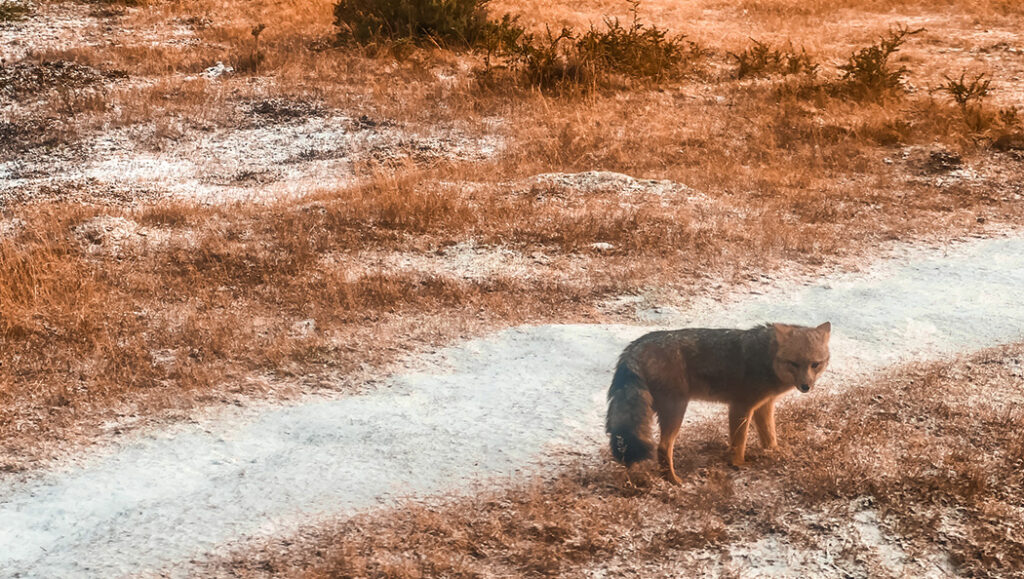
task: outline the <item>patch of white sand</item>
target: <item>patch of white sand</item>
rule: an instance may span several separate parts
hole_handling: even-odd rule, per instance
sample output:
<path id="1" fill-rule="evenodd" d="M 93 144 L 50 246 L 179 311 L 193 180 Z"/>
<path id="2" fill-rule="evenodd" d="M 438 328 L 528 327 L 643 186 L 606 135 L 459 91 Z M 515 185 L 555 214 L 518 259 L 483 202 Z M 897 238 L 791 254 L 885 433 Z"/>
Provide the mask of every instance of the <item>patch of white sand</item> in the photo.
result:
<path id="1" fill-rule="evenodd" d="M 625 343 L 654 328 L 616 325 L 551 325 L 516 328 L 448 348 L 434 358 L 419 361 L 422 371 L 390 378 L 383 387 L 369 394 L 334 399 L 312 398 L 284 407 L 242 410 L 232 416 L 135 436 L 99 455 L 25 480 L 0 483 L 0 575 L 52 577 L 112 577 L 150 572 L 187 575 L 189 561 L 250 539 L 294 530 L 300 525 L 389 503 L 398 497 L 462 491 L 481 481 L 499 481 L 559 461 L 558 448 L 567 446 L 599 452 L 605 445 L 603 430 L 604 397 L 616 357 Z M 813 285 L 777 284 L 758 296 L 715 296 L 672 319 L 658 320 L 668 326 L 699 325 L 747 326 L 766 321 L 814 322 L 833 321 L 833 365 L 820 388 L 850 387 L 868 373 L 905 359 L 923 360 L 1020 339 L 1024 330 L 1024 238 L 977 240 L 944 250 L 914 250 L 905 258 L 883 263 L 865 273 L 823 279 Z M 694 405 L 689 420 L 721 411 L 716 407 Z"/>
<path id="2" fill-rule="evenodd" d="M 527 254 L 502 246 L 480 245 L 472 239 L 429 252 L 398 252 L 366 250 L 353 255 L 339 254 L 326 254 L 321 261 L 324 267 L 339 268 L 345 271 L 349 280 L 353 281 L 373 273 L 408 273 L 475 281 L 500 278 L 525 279 L 542 279 L 553 282 L 570 277 L 588 264 L 589 258 L 581 255 L 551 256 L 540 251 Z"/>
<path id="3" fill-rule="evenodd" d="M 57 162 L 45 156 L 33 161 L 19 159 L 0 164 L 0 192 L 43 184 L 90 183 L 94 187 L 111 187 L 118 190 L 156 191 L 174 197 L 213 202 L 244 200 L 263 201 L 303 195 L 352 184 L 355 180 L 353 163 L 370 159 L 385 163 L 412 160 L 481 160 L 497 155 L 503 144 L 498 137 L 471 137 L 449 128 L 438 128 L 422 133 L 390 124 L 365 125 L 348 116 L 334 114 L 312 117 L 296 123 L 268 123 L 264 126 L 224 129 L 193 135 L 156 152 L 140 144 L 140 128 L 132 127 L 109 131 L 81 144 L 83 158 L 70 162 Z"/>

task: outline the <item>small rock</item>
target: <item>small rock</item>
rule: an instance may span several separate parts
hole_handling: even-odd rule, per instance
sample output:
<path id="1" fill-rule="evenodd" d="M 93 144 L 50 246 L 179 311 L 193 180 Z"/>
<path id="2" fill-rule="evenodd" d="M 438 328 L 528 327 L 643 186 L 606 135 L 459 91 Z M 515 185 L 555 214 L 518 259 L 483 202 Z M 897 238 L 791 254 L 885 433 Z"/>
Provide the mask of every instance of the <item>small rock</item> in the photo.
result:
<path id="1" fill-rule="evenodd" d="M 960 155 L 955 153 L 943 150 L 937 150 L 930 153 L 929 157 L 925 164 L 925 168 L 931 172 L 948 172 L 962 167 L 962 159 Z"/>
<path id="2" fill-rule="evenodd" d="M 126 218 L 113 216 L 98 216 L 81 223 L 72 229 L 74 234 L 85 246 L 117 246 L 130 240 L 132 236 L 136 234 L 139 228 L 137 223 Z"/>
<path id="3" fill-rule="evenodd" d="M 642 321 L 654 323 L 662 323 L 677 320 L 680 316 L 680 312 L 676 308 L 670 307 L 655 307 L 637 312 L 637 317 Z"/>
<path id="4" fill-rule="evenodd" d="M 615 247 L 613 244 L 605 242 L 597 242 L 589 244 L 589 247 L 600 252 L 608 252 L 613 251 Z"/>
<path id="5" fill-rule="evenodd" d="M 313 335 L 317 328 L 315 320 L 311 319 L 307 319 L 293 323 L 290 329 L 290 335 L 294 338 L 307 338 Z"/>
<path id="6" fill-rule="evenodd" d="M 233 67 L 226 65 L 219 60 L 215 65 L 206 69 L 201 75 L 211 79 L 216 78 L 233 73 L 234 71 Z"/>

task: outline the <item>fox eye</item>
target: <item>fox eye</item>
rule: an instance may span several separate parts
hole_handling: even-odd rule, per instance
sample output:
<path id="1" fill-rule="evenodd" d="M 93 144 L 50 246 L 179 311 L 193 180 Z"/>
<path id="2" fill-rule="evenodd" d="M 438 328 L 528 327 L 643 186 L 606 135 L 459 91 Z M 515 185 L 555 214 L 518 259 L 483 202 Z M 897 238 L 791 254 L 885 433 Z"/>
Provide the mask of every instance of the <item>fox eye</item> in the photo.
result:
<path id="1" fill-rule="evenodd" d="M 811 364 L 811 367 L 815 369 L 819 367 L 820 366 L 820 362 L 815 362 Z"/>

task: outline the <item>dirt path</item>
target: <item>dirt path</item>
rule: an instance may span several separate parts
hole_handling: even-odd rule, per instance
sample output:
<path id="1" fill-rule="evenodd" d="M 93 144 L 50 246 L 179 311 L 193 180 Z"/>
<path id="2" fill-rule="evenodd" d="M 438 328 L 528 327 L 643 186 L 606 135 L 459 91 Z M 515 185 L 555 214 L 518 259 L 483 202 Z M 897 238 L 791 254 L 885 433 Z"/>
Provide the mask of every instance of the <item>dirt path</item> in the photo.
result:
<path id="1" fill-rule="evenodd" d="M 447 349 L 430 360 L 418 361 L 422 371 L 394 377 L 372 394 L 336 399 L 313 399 L 292 406 L 243 411 L 208 423 L 181 425 L 168 431 L 137 436 L 99 455 L 25 481 L 0 483 L 0 576 L 81 577 L 109 577 L 150 572 L 186 574 L 188 562 L 229 544 L 285 532 L 314 521 L 384 504 L 403 496 L 460 491 L 557 462 L 567 448 L 594 454 L 604 445 L 602 422 L 605 390 L 617 351 L 651 327 L 574 325 L 515 328 Z M 770 320 L 815 323 L 828 319 L 834 324 L 833 366 L 823 388 L 847 388 L 863 375 L 904 359 L 933 358 L 1019 339 L 1024 333 L 1024 237 L 973 241 L 945 250 L 908 250 L 903 258 L 880 264 L 865 273 L 821 280 L 813 285 L 772 284 L 760 295 L 735 296 L 722 303 L 711 299 L 688 312 L 659 319 L 663 325 L 747 325 Z M 696 406 L 687 421 L 700 420 L 721 409 Z M 807 401 L 793 394 L 788 403 Z"/>

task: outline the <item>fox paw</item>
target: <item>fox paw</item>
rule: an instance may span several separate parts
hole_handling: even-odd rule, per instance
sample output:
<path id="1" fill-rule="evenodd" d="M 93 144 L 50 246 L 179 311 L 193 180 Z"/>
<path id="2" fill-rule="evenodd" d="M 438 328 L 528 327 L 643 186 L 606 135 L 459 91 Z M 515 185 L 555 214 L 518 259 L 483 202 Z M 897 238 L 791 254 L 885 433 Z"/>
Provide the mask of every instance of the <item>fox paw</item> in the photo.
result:
<path id="1" fill-rule="evenodd" d="M 681 479 L 677 476 L 673 470 L 669 470 L 666 468 L 661 469 L 661 473 L 664 479 L 671 484 L 678 486 L 682 484 Z"/>

